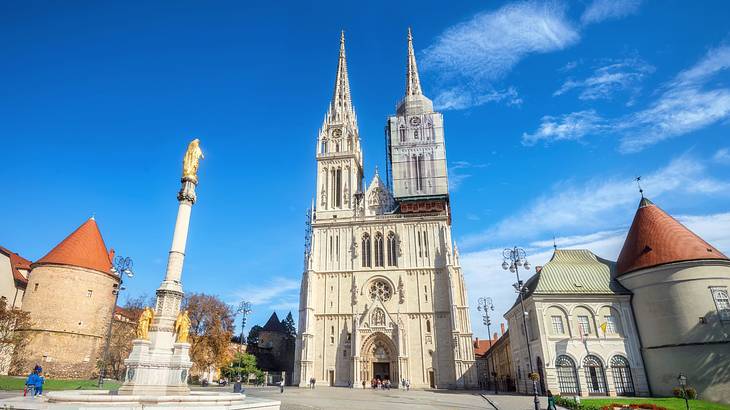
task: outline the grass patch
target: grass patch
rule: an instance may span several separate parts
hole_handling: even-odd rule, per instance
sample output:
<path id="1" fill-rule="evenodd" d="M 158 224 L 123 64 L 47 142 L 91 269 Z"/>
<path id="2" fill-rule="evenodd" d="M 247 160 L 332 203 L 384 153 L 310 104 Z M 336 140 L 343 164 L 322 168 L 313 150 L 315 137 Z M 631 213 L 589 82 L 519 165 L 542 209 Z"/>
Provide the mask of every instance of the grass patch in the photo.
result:
<path id="1" fill-rule="evenodd" d="M 46 379 L 43 387 L 44 391 L 51 390 L 93 390 L 98 389 L 97 386 L 98 380 L 59 379 Z M 15 390 L 20 391 L 24 390 L 26 377 L 4 376 L 0 376 L 0 390 Z M 121 382 L 105 380 L 103 389 L 116 390 L 121 384 Z"/>
<path id="2" fill-rule="evenodd" d="M 684 399 L 674 398 L 640 398 L 612 398 L 592 399 L 582 398 L 581 402 L 585 404 L 594 406 L 598 408 L 614 403 L 627 404 L 632 404 L 651 403 L 660 406 L 665 407 L 670 410 L 686 410 Z M 730 406 L 699 400 L 689 400 L 690 410 L 730 410 Z"/>

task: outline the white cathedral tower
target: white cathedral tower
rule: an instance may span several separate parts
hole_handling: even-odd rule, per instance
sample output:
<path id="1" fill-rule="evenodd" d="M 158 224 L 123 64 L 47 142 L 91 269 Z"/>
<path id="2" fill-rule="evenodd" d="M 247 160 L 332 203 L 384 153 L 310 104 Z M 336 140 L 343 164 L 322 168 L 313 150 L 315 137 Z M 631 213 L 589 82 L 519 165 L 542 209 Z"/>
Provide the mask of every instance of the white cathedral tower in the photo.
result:
<path id="1" fill-rule="evenodd" d="M 310 217 L 300 298 L 299 321 L 293 382 L 305 387 L 313 378 L 319 385 L 364 387 L 374 379 L 390 379 L 394 387 L 407 378 L 413 387 L 468 388 L 477 384 L 466 291 L 457 251 L 452 240 L 442 114 L 433 111 L 432 102 L 422 94 L 411 37 L 409 29 L 406 92 L 394 116 L 388 117 L 387 172 L 386 181 L 392 181 L 393 193 L 376 171 L 367 189 L 363 191 L 363 160 L 355 112 L 352 103 L 346 63 L 344 33 L 341 38 L 334 94 L 317 139 L 317 195 Z"/>

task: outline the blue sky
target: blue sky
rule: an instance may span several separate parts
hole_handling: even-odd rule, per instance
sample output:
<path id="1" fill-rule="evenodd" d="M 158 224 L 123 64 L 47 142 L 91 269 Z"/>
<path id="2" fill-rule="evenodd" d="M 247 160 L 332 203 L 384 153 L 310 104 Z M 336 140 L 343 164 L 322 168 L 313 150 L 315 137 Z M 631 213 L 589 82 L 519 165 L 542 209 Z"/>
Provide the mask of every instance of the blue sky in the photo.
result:
<path id="1" fill-rule="evenodd" d="M 518 244 L 527 249 L 535 266 L 549 259 L 553 235 L 560 247 L 587 247 L 606 258 L 616 258 L 639 198 L 633 178 L 642 174 L 647 195 L 724 252 L 730 252 L 730 74 L 729 4 L 722 2 L 687 3 L 599 0 L 576 2 L 456 2 L 444 8 L 442 2 L 371 2 L 360 4 L 281 2 L 254 5 L 249 2 L 5 2 L 0 4 L 0 179 L 4 182 L 0 244 L 36 260 L 94 213 L 108 245 L 135 260 L 137 276 L 126 284 L 130 295 L 152 294 L 162 278 L 174 223 L 181 155 L 191 137 L 200 137 L 206 157 L 200 169 L 199 201 L 194 208 L 183 281 L 187 290 L 214 293 L 231 303 L 244 297 L 255 302 L 251 323 L 263 323 L 274 308 L 281 315 L 297 309 L 302 260 L 304 213 L 315 190 L 315 137 L 333 89 L 340 30 L 346 30 L 349 75 L 363 143 L 367 177 L 384 164 L 383 125 L 404 92 L 406 28 L 412 26 L 424 90 L 444 112 L 452 199 L 454 237 L 459 245 L 470 298 L 493 296 L 500 316 L 513 300 L 512 277 L 500 270 L 501 248 Z M 487 335 L 474 313 L 474 334 Z"/>

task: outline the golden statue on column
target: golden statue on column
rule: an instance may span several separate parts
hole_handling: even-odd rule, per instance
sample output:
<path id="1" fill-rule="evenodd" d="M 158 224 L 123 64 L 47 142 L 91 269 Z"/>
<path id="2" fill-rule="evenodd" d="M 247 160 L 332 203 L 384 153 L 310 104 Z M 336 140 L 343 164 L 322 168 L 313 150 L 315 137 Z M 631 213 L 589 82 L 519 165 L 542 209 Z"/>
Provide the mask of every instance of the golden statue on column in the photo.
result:
<path id="1" fill-rule="evenodd" d="M 180 312 L 175 322 L 175 331 L 177 334 L 176 343 L 188 343 L 189 329 L 191 324 L 187 309 L 186 311 Z"/>
<path id="2" fill-rule="evenodd" d="M 154 316 L 154 311 L 149 307 L 145 307 L 139 318 L 137 327 L 136 332 L 137 339 L 148 340 L 148 332 Z"/>
<path id="3" fill-rule="evenodd" d="M 183 159 L 183 174 L 182 178 L 185 180 L 189 180 L 196 184 L 198 183 L 197 174 L 200 159 L 205 159 L 199 144 L 201 142 L 196 138 L 189 143 L 187 150 Z"/>

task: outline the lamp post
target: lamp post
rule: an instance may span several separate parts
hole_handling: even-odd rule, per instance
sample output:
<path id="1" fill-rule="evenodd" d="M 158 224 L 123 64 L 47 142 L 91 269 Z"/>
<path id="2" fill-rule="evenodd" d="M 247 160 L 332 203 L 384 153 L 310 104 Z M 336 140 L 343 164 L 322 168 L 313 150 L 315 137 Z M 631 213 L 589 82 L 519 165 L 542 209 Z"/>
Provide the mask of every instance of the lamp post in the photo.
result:
<path id="1" fill-rule="evenodd" d="M 682 389 L 684 400 L 685 400 L 686 408 L 688 410 L 690 409 L 688 402 L 687 391 L 686 393 L 687 376 L 682 373 L 680 373 L 677 379 Z"/>
<path id="2" fill-rule="evenodd" d="M 245 326 L 247 319 L 248 314 L 252 312 L 251 306 L 251 302 L 245 301 L 241 301 L 236 309 L 235 314 L 241 314 L 241 329 L 239 341 L 239 352 L 241 351 L 243 343 L 243 335 Z"/>
<path id="3" fill-rule="evenodd" d="M 492 298 L 488 297 L 487 298 L 481 297 L 478 300 L 478 305 L 477 309 L 483 313 L 483 324 L 487 326 L 490 345 L 490 351 L 492 355 L 492 372 L 491 372 L 494 382 L 495 395 L 498 394 L 498 385 L 496 379 L 496 368 L 494 362 L 494 352 L 491 351 L 492 347 L 491 324 L 491 320 L 489 314 L 489 310 L 494 311 L 494 306 Z M 489 369 L 486 370 L 489 372 Z"/>
<path id="4" fill-rule="evenodd" d="M 112 290 L 112 292 L 115 296 L 109 323 L 103 357 L 99 374 L 98 387 L 102 387 L 108 363 L 108 358 L 114 318 L 114 314 L 118 301 L 120 291 L 124 290 L 123 281 L 125 275 L 131 278 L 135 275 L 132 270 L 133 264 L 132 258 L 127 257 L 117 256 L 114 260 L 113 265 L 110 270 L 111 273 L 119 276 L 119 283 L 117 287 Z"/>
<path id="5" fill-rule="evenodd" d="M 519 274 L 519 267 L 522 266 L 526 270 L 530 270 L 530 265 L 526 258 L 526 253 L 524 249 L 517 247 L 503 250 L 503 259 L 502 268 L 516 274 L 517 282 L 513 285 L 519 295 L 520 305 L 522 312 L 522 320 L 523 328 L 526 340 L 530 373 L 529 377 L 532 381 L 533 386 L 534 406 L 535 410 L 540 410 L 540 404 L 537 391 L 537 381 L 535 375 L 530 345 L 528 329 L 526 319 L 527 313 L 524 307 L 524 294 L 526 290 L 523 283 L 520 279 Z"/>

